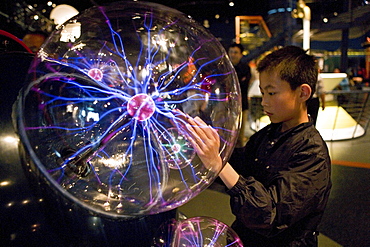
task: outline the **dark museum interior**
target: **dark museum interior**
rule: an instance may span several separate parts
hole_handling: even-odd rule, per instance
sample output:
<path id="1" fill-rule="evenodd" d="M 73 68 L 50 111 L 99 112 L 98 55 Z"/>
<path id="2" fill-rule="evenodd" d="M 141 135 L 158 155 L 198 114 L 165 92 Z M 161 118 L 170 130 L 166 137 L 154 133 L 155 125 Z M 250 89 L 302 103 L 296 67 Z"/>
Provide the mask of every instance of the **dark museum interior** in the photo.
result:
<path id="1" fill-rule="evenodd" d="M 225 163 L 235 148 L 236 138 L 233 133 L 239 131 L 241 119 L 240 96 L 219 96 L 241 94 L 235 71 L 228 73 L 232 65 L 227 55 L 229 45 L 235 42 L 244 46 L 243 59 L 251 67 L 252 75 L 248 90 L 249 112 L 245 139 L 271 123 L 262 108 L 258 74 L 255 69 L 257 62 L 276 48 L 293 45 L 305 48 L 317 59 L 323 82 L 325 108 L 319 109 L 316 126 L 328 148 L 332 164 L 331 171 L 332 189 L 319 228 L 318 247 L 370 247 L 370 182 L 370 134 L 370 0 L 211 0 L 185 1 L 163 0 L 126 0 L 121 2 L 113 0 L 2 0 L 0 9 L 0 246 L 242 246 L 236 234 L 230 227 L 236 219 L 230 208 L 230 197 L 215 173 L 204 165 L 187 140 L 181 136 L 183 125 L 174 125 L 172 119 L 166 119 L 172 110 L 180 106 L 184 113 L 195 112 L 208 124 L 220 127 L 222 158 Z M 114 14 L 114 7 L 123 8 L 128 1 L 132 6 L 142 3 L 133 20 L 142 18 L 140 11 L 149 5 L 154 9 L 152 17 L 132 28 L 127 25 L 125 11 Z M 101 80 L 109 78 L 99 70 L 87 70 L 104 59 L 108 56 L 105 63 L 111 84 L 102 85 Z M 201 97 L 185 88 L 198 78 Z M 32 48 L 27 39 L 30 34 L 42 35 L 42 40 Z M 145 42 L 157 42 L 158 47 L 145 54 Z M 102 6 L 110 6 L 113 16 L 99 15 Z M 153 99 L 140 91 L 145 78 L 150 78 L 146 89 Z M 152 23 L 158 17 L 164 20 L 163 31 Z M 114 41 L 98 43 L 98 34 Z M 66 27 L 79 28 L 80 23 L 83 28 L 76 34 Z M 304 10 L 299 3 L 310 9 L 309 20 Z M 166 34 L 168 39 L 152 41 Z M 92 78 L 94 82 L 86 82 L 85 74 Z M 182 20 L 172 22 L 180 13 Z M 147 67 L 139 65 L 144 57 Z M 104 25 L 114 31 L 107 34 Z M 346 79 L 348 88 L 344 89 L 342 83 Z M 129 59 L 138 56 L 136 64 Z M 168 47 L 162 46 L 161 41 L 169 43 Z M 80 35 L 89 41 L 79 41 Z M 211 60 L 203 63 L 208 54 Z M 124 88 L 124 83 L 135 86 Z M 220 60 L 216 67 L 211 63 Z M 136 37 L 146 37 L 137 42 Z"/>

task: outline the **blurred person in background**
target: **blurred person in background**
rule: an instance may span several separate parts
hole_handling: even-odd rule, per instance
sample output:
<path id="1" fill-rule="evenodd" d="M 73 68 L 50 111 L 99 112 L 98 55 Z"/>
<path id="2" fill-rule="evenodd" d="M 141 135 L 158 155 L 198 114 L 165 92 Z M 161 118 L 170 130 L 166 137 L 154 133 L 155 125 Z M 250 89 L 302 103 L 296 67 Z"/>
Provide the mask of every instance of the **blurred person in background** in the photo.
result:
<path id="1" fill-rule="evenodd" d="M 238 138 L 236 146 L 238 148 L 244 147 L 248 139 L 247 135 L 248 119 L 248 111 L 249 107 L 248 98 L 248 94 L 249 86 L 251 78 L 251 69 L 248 63 L 242 60 L 243 56 L 244 48 L 241 44 L 233 43 L 228 48 L 228 54 L 231 61 L 236 71 L 238 78 L 241 91 L 242 103 L 242 124 Z"/>
<path id="2" fill-rule="evenodd" d="M 39 50 L 41 46 L 45 41 L 47 37 L 47 34 L 43 32 L 39 31 L 34 31 L 36 32 L 30 32 L 24 35 L 24 36 L 22 39 L 22 40 L 30 49 L 33 53 L 35 53 Z"/>

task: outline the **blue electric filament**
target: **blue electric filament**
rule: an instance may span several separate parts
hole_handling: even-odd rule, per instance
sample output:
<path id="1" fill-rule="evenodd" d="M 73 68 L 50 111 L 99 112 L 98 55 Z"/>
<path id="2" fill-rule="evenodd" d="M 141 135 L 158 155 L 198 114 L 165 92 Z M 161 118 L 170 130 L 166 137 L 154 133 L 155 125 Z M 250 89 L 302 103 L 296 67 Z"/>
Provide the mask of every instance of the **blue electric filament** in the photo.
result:
<path id="1" fill-rule="evenodd" d="M 152 3 L 138 2 L 118 2 L 110 5 L 91 8 L 69 20 L 54 31 L 39 51 L 29 71 L 27 82 L 20 95 L 16 111 L 18 131 L 25 149 L 35 165 L 30 168 L 38 173 L 59 193 L 92 212 L 114 217 L 133 217 L 164 212 L 175 208 L 185 203 L 205 189 L 213 182 L 217 174 L 205 168 L 188 140 L 183 128 L 184 120 L 179 114 L 198 116 L 218 131 L 221 140 L 220 155 L 225 162 L 229 158 L 238 133 L 241 109 L 239 88 L 236 75 L 224 49 L 215 37 L 189 17 L 173 9 Z"/>

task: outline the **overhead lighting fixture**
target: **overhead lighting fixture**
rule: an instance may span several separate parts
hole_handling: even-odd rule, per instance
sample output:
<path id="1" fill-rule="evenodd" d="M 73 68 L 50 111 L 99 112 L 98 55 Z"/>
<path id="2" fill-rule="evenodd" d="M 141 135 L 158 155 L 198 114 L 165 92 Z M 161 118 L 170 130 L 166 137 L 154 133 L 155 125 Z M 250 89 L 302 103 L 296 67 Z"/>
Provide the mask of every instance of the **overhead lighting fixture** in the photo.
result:
<path id="1" fill-rule="evenodd" d="M 75 8 L 69 5 L 63 4 L 57 6 L 51 11 L 50 15 L 50 19 L 54 20 L 55 25 L 56 23 L 57 28 L 61 25 L 66 21 L 79 13 Z"/>

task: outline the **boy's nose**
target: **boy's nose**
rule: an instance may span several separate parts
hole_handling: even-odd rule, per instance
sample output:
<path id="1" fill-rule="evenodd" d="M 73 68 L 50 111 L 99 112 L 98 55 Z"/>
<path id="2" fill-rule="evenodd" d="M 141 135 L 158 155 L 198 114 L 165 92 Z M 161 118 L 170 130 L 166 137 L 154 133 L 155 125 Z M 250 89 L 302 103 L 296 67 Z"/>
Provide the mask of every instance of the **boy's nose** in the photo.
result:
<path id="1" fill-rule="evenodd" d="M 267 106 L 267 104 L 266 99 L 262 96 L 261 105 L 264 106 L 262 107 Z"/>

